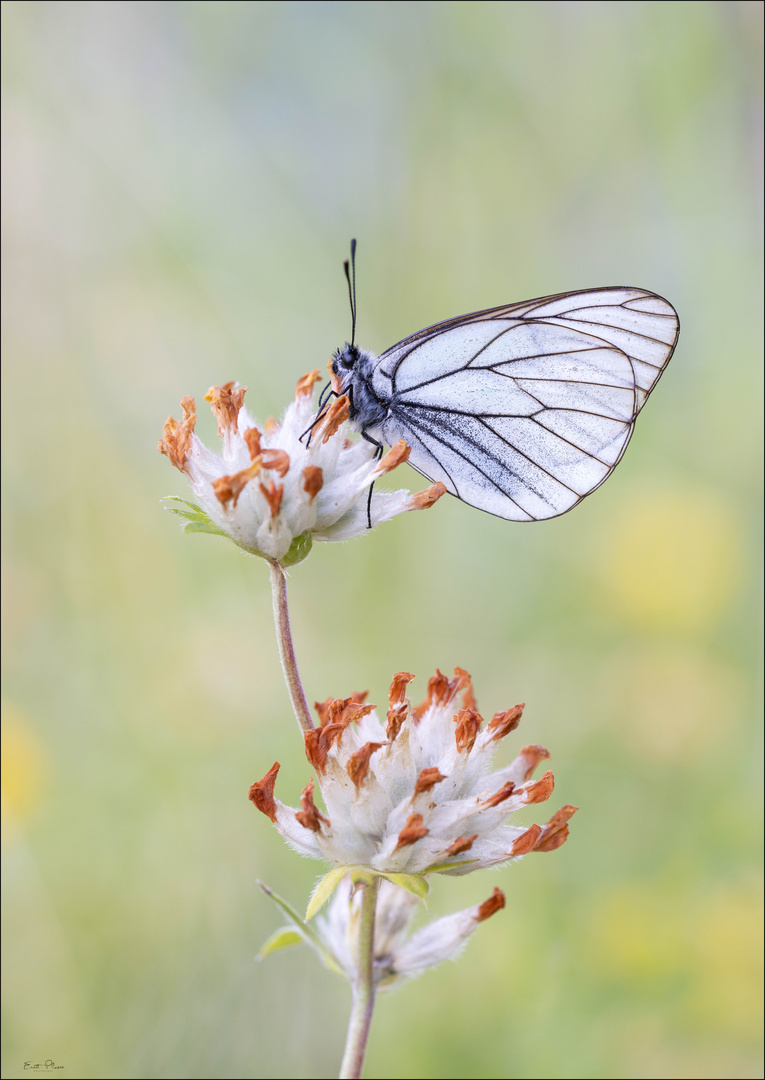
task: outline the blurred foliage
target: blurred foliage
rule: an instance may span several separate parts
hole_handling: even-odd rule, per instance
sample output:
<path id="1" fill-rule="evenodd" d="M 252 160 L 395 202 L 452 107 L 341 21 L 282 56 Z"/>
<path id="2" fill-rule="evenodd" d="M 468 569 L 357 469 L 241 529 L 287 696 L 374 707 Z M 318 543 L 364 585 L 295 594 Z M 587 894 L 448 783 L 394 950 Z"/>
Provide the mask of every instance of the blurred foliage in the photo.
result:
<path id="1" fill-rule="evenodd" d="M 492 875 L 436 882 L 429 903 L 436 915 L 481 900 L 499 883 L 509 906 L 475 936 L 464 958 L 379 1001 L 367 1077 L 760 1077 L 759 693 L 761 285 L 759 216 L 761 5 L 756 3 L 445 3 L 11 2 L 3 3 L 5 292 L 4 443 L 4 764 L 5 994 L 3 1076 L 22 1076 L 25 1061 L 55 1060 L 69 1077 L 332 1077 L 339 1063 L 348 1006 L 347 989 L 302 949 L 251 963 L 278 920 L 254 880 L 261 877 L 300 908 L 322 866 L 297 859 L 246 801 L 248 785 L 280 759 L 279 794 L 293 803 L 309 776 L 278 668 L 266 567 L 214 537 L 183 536 L 158 500 L 186 486 L 154 449 L 163 422 L 182 396 L 237 378 L 260 419 L 284 409 L 299 375 L 325 362 L 350 329 L 341 264 L 351 235 L 359 237 L 359 341 L 377 351 L 441 317 L 557 291 L 606 284 L 638 284 L 670 297 L 682 317 L 679 348 L 614 479 L 573 514 L 535 527 L 507 524 L 448 499 L 345 546 L 319 546 L 291 575 L 295 638 L 310 699 L 367 688 L 380 700 L 395 670 L 416 671 L 419 695 L 435 667 L 470 669 L 484 713 L 526 700 L 521 739 L 550 746 L 557 779 L 556 802 L 581 806 L 565 848 Z"/>

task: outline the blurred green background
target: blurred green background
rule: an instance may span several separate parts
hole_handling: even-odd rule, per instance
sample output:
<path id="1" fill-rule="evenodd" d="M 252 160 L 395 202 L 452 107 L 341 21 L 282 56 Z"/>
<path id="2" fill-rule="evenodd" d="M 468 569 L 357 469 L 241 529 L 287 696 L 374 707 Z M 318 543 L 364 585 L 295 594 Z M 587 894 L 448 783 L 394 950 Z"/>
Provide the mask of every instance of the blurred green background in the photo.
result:
<path id="1" fill-rule="evenodd" d="M 5 992 L 3 1076 L 23 1076 L 25 1062 L 56 1061 L 65 1077 L 330 1077 L 337 1074 L 347 1017 L 348 989 L 301 948 L 255 963 L 251 960 L 280 919 L 255 884 L 260 877 L 301 908 L 322 865 L 298 859 L 246 800 L 248 785 L 280 759 L 279 795 L 293 804 L 310 775 L 278 669 L 266 566 L 212 536 L 183 536 L 158 500 L 186 485 L 155 449 L 162 424 L 182 397 L 231 378 L 248 385 L 250 410 L 261 419 L 283 412 L 299 375 L 324 364 L 350 331 L 341 261 L 358 236 L 359 341 L 378 351 L 439 318 L 548 293 L 607 284 L 642 285 L 672 299 L 682 318 L 679 348 L 614 479 L 572 514 L 540 525 L 510 525 L 448 499 L 347 545 L 322 545 L 290 575 L 296 646 L 310 700 L 367 688 L 380 701 L 395 670 L 416 671 L 415 701 L 436 667 L 469 669 L 483 713 L 528 702 L 517 741 L 548 745 L 558 785 L 553 803 L 581 806 L 565 848 L 492 874 L 434 881 L 429 907 L 438 915 L 484 899 L 496 884 L 507 892 L 507 910 L 478 931 L 464 957 L 379 1001 L 366 1072 L 367 1077 L 759 1077 L 759 807 L 760 176 L 760 3 L 216 3 L 4 3 L 5 366 L 4 381 L 5 631 L 4 740 Z M 403 468 L 393 479 L 420 489 L 423 479 Z"/>

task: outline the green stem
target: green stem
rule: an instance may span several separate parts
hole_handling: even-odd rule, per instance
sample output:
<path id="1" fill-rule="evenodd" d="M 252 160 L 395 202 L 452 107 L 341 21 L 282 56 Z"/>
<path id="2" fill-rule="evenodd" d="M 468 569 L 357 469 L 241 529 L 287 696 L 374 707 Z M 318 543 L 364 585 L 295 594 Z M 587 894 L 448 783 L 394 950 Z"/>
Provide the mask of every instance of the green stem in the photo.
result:
<path id="1" fill-rule="evenodd" d="M 281 663 L 293 709 L 302 732 L 310 731 L 314 726 L 298 671 L 292 639 L 287 598 L 286 572 L 279 563 L 269 560 L 275 627 Z"/>
<path id="2" fill-rule="evenodd" d="M 359 925 L 359 951 L 357 971 L 353 987 L 353 1000 L 344 1054 L 339 1076 L 341 1080 L 357 1080 L 361 1077 L 373 1011 L 375 994 L 374 973 L 374 922 L 379 878 L 371 884 L 357 886 L 363 889 Z"/>

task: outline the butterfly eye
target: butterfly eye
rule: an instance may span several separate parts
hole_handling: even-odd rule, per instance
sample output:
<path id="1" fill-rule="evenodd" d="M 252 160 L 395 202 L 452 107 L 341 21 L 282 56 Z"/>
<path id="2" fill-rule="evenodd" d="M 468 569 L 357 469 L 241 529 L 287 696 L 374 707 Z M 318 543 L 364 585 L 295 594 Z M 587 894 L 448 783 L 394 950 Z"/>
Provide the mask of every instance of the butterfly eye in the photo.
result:
<path id="1" fill-rule="evenodd" d="M 358 351 L 354 345 L 346 345 L 344 349 L 338 352 L 336 356 L 336 361 L 343 370 L 350 371 L 354 366 L 358 358 Z"/>

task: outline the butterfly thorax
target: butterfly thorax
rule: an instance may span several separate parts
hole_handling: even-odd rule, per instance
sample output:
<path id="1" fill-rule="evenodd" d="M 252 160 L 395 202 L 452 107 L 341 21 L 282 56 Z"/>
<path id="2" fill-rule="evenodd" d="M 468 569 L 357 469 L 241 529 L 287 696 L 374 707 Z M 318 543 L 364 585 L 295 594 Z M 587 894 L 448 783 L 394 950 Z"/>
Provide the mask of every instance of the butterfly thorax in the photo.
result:
<path id="1" fill-rule="evenodd" d="M 388 415 L 388 409 L 375 393 L 372 387 L 372 374 L 378 359 L 376 355 L 353 344 L 347 343 L 336 351 L 332 360 L 332 370 L 341 393 L 348 394 L 350 419 L 362 430 L 378 427 Z"/>

